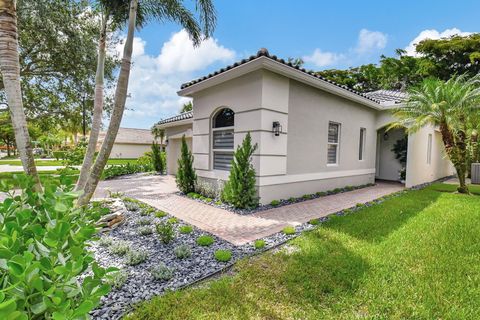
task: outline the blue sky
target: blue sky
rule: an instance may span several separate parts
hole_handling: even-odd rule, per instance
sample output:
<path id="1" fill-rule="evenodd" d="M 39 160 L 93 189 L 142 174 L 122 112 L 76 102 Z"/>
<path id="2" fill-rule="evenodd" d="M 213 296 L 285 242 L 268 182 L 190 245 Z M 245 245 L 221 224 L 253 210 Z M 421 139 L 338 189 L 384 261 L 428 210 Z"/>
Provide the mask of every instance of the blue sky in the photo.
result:
<path id="1" fill-rule="evenodd" d="M 262 47 L 266 47 L 271 53 L 281 57 L 304 57 L 307 68 L 317 70 L 332 68 L 345 68 L 378 61 L 381 54 L 392 56 L 396 48 L 408 48 L 410 53 L 415 55 L 412 44 L 424 38 L 436 38 L 457 33 L 465 34 L 480 31 L 479 17 L 480 1 L 404 1 L 328 1 L 244 0 L 238 1 L 216 0 L 218 21 L 214 36 L 196 49 L 192 47 L 185 32 L 178 25 L 171 23 L 153 23 L 136 33 L 132 71 L 129 90 L 132 97 L 127 100 L 127 110 L 121 125 L 127 127 L 149 128 L 158 120 L 178 113 L 180 107 L 186 100 L 175 95 L 180 84 L 255 53 Z"/>

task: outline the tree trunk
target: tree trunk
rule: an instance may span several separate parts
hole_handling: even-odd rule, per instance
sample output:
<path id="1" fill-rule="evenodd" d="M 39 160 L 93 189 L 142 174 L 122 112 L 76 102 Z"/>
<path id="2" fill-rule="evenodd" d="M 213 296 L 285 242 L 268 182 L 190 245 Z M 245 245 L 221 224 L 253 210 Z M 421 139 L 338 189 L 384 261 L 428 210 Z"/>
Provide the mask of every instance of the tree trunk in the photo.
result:
<path id="1" fill-rule="evenodd" d="M 131 65 L 131 60 L 135 27 L 136 14 L 137 10 L 138 0 L 131 0 L 130 4 L 128 32 L 125 42 L 121 66 L 114 98 L 114 106 L 109 126 L 107 131 L 99 153 L 84 188 L 84 194 L 78 199 L 78 206 L 86 205 L 92 197 L 104 168 L 111 152 L 116 136 L 118 132 L 123 115 L 128 91 L 128 84 Z"/>
<path id="2" fill-rule="evenodd" d="M 20 68 L 18 48 L 17 15 L 16 17 L 16 0 L 0 0 L 0 67 L 3 78 L 4 85 L 15 135 L 16 145 L 19 152 L 22 163 L 25 173 L 33 178 L 34 182 L 34 190 L 41 191 L 42 189 L 38 174 L 36 169 L 23 105 L 20 78 Z"/>
<path id="3" fill-rule="evenodd" d="M 455 144 L 457 156 L 456 157 L 457 159 L 455 165 L 454 163 L 456 169 L 460 185 L 457 189 L 459 193 L 469 193 L 468 187 L 466 183 L 467 165 L 468 159 L 468 154 L 466 136 L 466 131 L 460 130 L 457 135 L 457 140 Z"/>
<path id="4" fill-rule="evenodd" d="M 102 18 L 98 52 L 97 65 L 95 84 L 95 91 L 93 117 L 92 124 L 87 148 L 77 184 L 76 185 L 75 190 L 84 190 L 87 179 L 88 179 L 94 158 L 96 148 L 102 120 L 104 97 L 103 98 L 104 84 L 104 73 L 106 53 L 106 36 L 108 15 L 104 14 Z"/>

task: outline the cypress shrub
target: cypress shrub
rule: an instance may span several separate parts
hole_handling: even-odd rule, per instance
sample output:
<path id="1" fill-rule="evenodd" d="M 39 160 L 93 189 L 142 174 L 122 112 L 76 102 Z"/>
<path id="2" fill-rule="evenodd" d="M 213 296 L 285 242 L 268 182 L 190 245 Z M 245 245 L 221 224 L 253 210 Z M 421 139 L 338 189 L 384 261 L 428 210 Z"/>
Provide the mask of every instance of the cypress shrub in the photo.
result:
<path id="1" fill-rule="evenodd" d="M 163 174 L 165 170 L 164 166 L 164 162 L 162 158 L 162 153 L 160 147 L 160 145 L 155 141 L 153 141 L 151 146 L 152 152 L 152 161 L 155 172 L 156 171 L 161 174 Z"/>
<path id="2" fill-rule="evenodd" d="M 176 182 L 178 187 L 182 192 L 186 194 L 195 191 L 195 185 L 197 177 L 195 172 L 193 168 L 193 161 L 194 159 L 192 153 L 188 149 L 186 141 L 185 136 L 182 137 L 181 156 L 178 162 L 178 169 L 176 177 Z"/>

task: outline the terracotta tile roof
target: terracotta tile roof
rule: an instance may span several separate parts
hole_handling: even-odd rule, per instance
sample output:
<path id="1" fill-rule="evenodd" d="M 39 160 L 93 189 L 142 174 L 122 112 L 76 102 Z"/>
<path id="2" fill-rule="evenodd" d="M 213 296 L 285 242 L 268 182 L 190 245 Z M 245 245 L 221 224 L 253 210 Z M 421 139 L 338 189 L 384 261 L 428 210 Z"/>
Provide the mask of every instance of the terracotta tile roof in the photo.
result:
<path id="1" fill-rule="evenodd" d="M 307 70 L 298 66 L 294 66 L 291 62 L 286 61 L 283 59 L 279 58 L 275 55 L 270 55 L 267 49 L 262 48 L 254 55 L 228 66 L 214 72 L 206 76 L 188 82 L 181 85 L 181 90 L 191 86 L 218 75 L 224 72 L 238 67 L 248 62 L 252 61 L 261 57 L 265 57 L 281 63 L 292 68 L 312 76 L 318 79 L 332 84 L 365 98 L 377 103 L 379 104 L 382 102 L 372 97 L 369 97 L 367 94 L 359 92 L 348 87 L 343 85 L 338 84 L 317 74 L 317 73 L 313 71 Z"/>
<path id="2" fill-rule="evenodd" d="M 177 121 L 193 118 L 193 111 L 188 111 L 172 117 L 160 120 L 156 125 L 159 125 Z"/>
<path id="3" fill-rule="evenodd" d="M 405 101 L 408 97 L 408 95 L 406 92 L 397 90 L 378 90 L 366 93 L 366 95 L 372 98 L 381 102 L 382 103 L 388 102 L 397 103 L 401 103 Z"/>
<path id="4" fill-rule="evenodd" d="M 154 138 L 150 130 L 146 129 L 128 128 L 119 128 L 119 130 L 114 143 L 137 144 L 151 144 Z M 106 132 L 102 131 L 99 135 L 98 139 L 99 143 L 103 142 Z"/>

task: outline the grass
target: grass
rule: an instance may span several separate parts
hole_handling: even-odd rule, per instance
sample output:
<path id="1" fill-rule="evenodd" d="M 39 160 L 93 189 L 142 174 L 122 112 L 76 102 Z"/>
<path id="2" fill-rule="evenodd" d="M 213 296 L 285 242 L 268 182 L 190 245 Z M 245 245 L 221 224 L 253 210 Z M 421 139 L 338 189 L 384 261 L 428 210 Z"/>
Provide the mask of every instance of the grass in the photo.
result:
<path id="1" fill-rule="evenodd" d="M 334 216 L 317 228 L 288 242 L 298 250 L 282 250 L 278 252 L 268 252 L 256 257 L 243 260 L 236 264 L 234 276 L 225 276 L 196 288 L 172 292 L 139 305 L 127 319 L 363 319 L 474 319 L 480 312 L 480 205 L 480 197 L 456 194 L 454 185 L 436 184 L 419 191 L 409 191 L 401 196 L 389 198 L 381 204 L 360 209 L 356 213 L 344 216 Z M 480 194 L 480 187 L 470 187 L 474 194 Z"/>
<path id="2" fill-rule="evenodd" d="M 35 162 L 36 166 L 64 166 L 63 161 L 51 160 L 35 159 Z M 107 164 L 110 165 L 118 165 L 130 163 L 134 163 L 138 160 L 136 159 L 108 159 Z M 20 160 L 16 159 L 9 159 L 7 160 L 0 160 L 0 165 L 22 166 L 20 165 L 22 165 Z"/>

